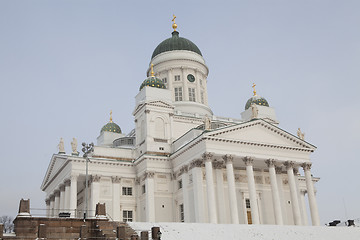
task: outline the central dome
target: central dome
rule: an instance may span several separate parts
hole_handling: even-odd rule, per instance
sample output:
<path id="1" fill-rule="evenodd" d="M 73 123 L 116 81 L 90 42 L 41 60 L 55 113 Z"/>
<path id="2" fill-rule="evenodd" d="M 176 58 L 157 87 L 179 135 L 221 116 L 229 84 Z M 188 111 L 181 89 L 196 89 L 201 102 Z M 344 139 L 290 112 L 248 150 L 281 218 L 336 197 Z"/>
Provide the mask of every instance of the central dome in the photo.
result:
<path id="1" fill-rule="evenodd" d="M 185 38 L 179 37 L 179 32 L 175 31 L 173 32 L 172 33 L 172 37 L 165 40 L 158 45 L 155 49 L 152 55 L 152 59 L 156 56 L 164 52 L 172 51 L 177 50 L 185 50 L 194 52 L 202 56 L 202 54 L 200 50 L 194 43 L 189 40 Z"/>

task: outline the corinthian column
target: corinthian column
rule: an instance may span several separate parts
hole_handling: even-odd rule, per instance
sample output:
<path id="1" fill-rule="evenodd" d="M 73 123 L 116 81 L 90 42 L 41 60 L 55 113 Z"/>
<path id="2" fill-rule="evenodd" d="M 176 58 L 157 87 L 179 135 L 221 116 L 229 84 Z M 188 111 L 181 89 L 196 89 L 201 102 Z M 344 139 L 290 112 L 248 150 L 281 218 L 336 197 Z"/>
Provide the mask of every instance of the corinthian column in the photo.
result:
<path id="1" fill-rule="evenodd" d="M 310 209 L 311 217 L 312 221 L 312 225 L 317 226 L 321 225 L 320 224 L 320 220 L 319 217 L 317 204 L 312 180 L 312 176 L 310 171 L 311 167 L 311 163 L 303 163 L 302 166 L 304 170 L 306 183 L 308 196 Z"/>
<path id="2" fill-rule="evenodd" d="M 203 173 L 202 168 L 203 162 L 200 158 L 196 160 L 192 161 L 191 165 L 193 180 L 193 188 L 194 200 L 195 218 L 195 222 L 200 223 L 204 223 L 205 221 L 205 215 L 204 200 L 205 202 L 203 183 Z"/>
<path id="3" fill-rule="evenodd" d="M 226 206 L 225 201 L 224 181 L 223 168 L 224 164 L 223 161 L 214 161 L 213 164 L 215 174 L 217 203 L 218 223 L 228 223 L 227 220 L 226 212 L 225 207 Z"/>
<path id="4" fill-rule="evenodd" d="M 188 188 L 189 181 L 188 170 L 188 166 L 186 165 L 180 169 L 182 185 L 184 210 L 184 222 L 190 222 L 190 212 Z"/>
<path id="5" fill-rule="evenodd" d="M 57 217 L 58 217 L 60 206 L 60 190 L 55 190 L 54 193 L 55 198 L 54 203 L 54 216 Z"/>
<path id="6" fill-rule="evenodd" d="M 253 224 L 260 224 L 259 213 L 256 195 L 255 183 L 253 169 L 253 158 L 249 157 L 244 157 L 243 160 L 246 166 L 247 177 L 248 181 L 249 195 L 250 199 L 251 211 L 251 215 Z"/>
<path id="7" fill-rule="evenodd" d="M 77 176 L 71 176 L 70 179 L 70 187 L 69 204 L 69 208 L 71 213 L 71 217 L 76 217 L 77 203 Z M 85 205 L 85 201 L 84 199 L 84 203 Z M 84 198 L 85 200 L 85 197 Z"/>
<path id="8" fill-rule="evenodd" d="M 297 191 L 294 174 L 294 163 L 290 161 L 288 161 L 284 163 L 284 164 L 286 168 L 287 172 L 290 189 L 291 199 L 292 204 L 293 214 L 295 225 L 300 225 L 302 224 L 300 211 L 298 197 Z"/>
<path id="9" fill-rule="evenodd" d="M 237 205 L 236 193 L 235 184 L 234 172 L 233 165 L 233 157 L 230 155 L 224 155 L 223 158 L 226 164 L 227 176 L 228 187 L 229 195 L 230 208 L 231 218 L 233 224 L 239 224 L 238 210 Z"/>
<path id="10" fill-rule="evenodd" d="M 85 215 L 90 216 L 95 216 L 96 208 L 96 204 L 100 203 L 99 202 L 100 196 L 100 182 L 101 176 L 97 175 L 92 175 L 91 178 L 91 185 L 90 189 L 91 193 L 91 197 L 90 212 L 89 212 Z"/>
<path id="11" fill-rule="evenodd" d="M 275 165 L 275 160 L 270 159 L 265 161 L 269 169 L 270 179 L 271 187 L 272 191 L 273 207 L 274 207 L 275 219 L 277 225 L 283 225 L 283 221 L 281 209 L 280 200 L 277 182 L 276 176 Z"/>
<path id="12" fill-rule="evenodd" d="M 215 198 L 214 183 L 213 176 L 212 157 L 213 155 L 210 153 L 204 153 L 203 156 L 204 162 L 205 160 L 206 180 L 207 188 L 208 208 L 210 223 L 217 223 L 217 218 L 216 203 Z"/>
<path id="13" fill-rule="evenodd" d="M 112 217 L 114 221 L 120 221 L 121 217 L 120 212 L 120 186 L 121 178 L 117 176 L 113 176 L 111 177 L 112 181 L 112 186 L 113 190 L 112 197 Z"/>

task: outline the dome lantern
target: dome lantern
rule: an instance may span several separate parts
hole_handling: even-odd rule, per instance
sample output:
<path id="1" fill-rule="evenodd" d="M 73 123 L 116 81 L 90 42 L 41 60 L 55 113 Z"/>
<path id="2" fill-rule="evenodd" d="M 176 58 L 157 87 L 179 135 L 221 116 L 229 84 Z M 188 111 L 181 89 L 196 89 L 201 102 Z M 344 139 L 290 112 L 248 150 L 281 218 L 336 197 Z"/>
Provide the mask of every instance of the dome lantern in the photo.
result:
<path id="1" fill-rule="evenodd" d="M 266 99 L 262 97 L 257 95 L 257 93 L 255 89 L 256 84 L 254 82 L 252 87 L 253 89 L 253 94 L 254 94 L 251 98 L 250 97 L 246 103 L 245 107 L 245 111 L 246 110 L 251 107 L 252 102 L 253 103 L 260 106 L 264 106 L 269 107 L 269 104 Z"/>
<path id="2" fill-rule="evenodd" d="M 110 119 L 109 123 L 108 123 L 102 127 L 101 131 L 100 132 L 100 133 L 105 132 L 110 132 L 117 133 L 121 134 L 122 133 L 121 129 L 117 124 L 113 122 L 112 115 L 112 111 L 110 111 Z"/>

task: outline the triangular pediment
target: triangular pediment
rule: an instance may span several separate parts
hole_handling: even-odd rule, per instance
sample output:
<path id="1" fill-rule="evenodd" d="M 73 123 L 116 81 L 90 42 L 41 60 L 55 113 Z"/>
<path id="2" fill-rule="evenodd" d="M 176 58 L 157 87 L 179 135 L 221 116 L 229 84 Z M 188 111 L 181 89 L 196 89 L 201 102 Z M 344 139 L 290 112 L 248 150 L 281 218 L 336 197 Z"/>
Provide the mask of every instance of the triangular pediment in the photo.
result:
<path id="1" fill-rule="evenodd" d="M 137 105 L 134 111 L 133 110 L 133 115 L 134 115 L 143 107 L 147 105 L 159 107 L 168 108 L 173 109 L 174 107 L 174 106 L 164 101 L 160 100 L 155 100 L 153 101 L 143 102 Z"/>
<path id="2" fill-rule="evenodd" d="M 61 157 L 58 155 L 54 155 L 51 160 L 44 178 L 41 188 L 45 187 L 48 182 L 55 177 L 55 176 L 59 171 L 66 163 L 68 159 L 66 158 L 68 157 Z"/>
<path id="3" fill-rule="evenodd" d="M 281 129 L 265 121 L 261 120 L 256 120 L 245 123 L 239 124 L 221 129 L 209 132 L 207 136 L 221 139 L 228 140 L 244 142 L 260 144 L 265 144 L 275 146 L 289 147 L 298 148 L 306 148 L 314 150 L 316 147 Z"/>
<path id="4" fill-rule="evenodd" d="M 157 101 L 153 101 L 147 102 L 147 104 L 160 107 L 173 108 L 175 107 L 170 104 L 166 102 L 159 100 L 155 100 Z"/>

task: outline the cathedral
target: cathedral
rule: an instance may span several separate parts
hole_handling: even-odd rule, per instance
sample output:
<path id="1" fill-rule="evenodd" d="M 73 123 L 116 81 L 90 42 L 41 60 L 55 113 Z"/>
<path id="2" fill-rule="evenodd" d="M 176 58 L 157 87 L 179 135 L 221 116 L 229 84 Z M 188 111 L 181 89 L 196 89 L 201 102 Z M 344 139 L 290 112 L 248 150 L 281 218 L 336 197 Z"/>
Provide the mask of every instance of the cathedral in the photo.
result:
<path id="1" fill-rule="evenodd" d="M 105 203 L 106 217 L 113 221 L 209 223 L 230 224 L 316 225 L 320 224 L 316 199 L 316 191 L 314 184 L 320 179 L 312 176 L 310 154 L 317 148 L 304 140 L 304 135 L 299 129 L 296 136 L 280 128 L 274 109 L 266 99 L 258 95 L 253 84 L 253 92 L 246 103 L 240 119 L 216 116 L 208 105 L 207 80 L 209 70 L 199 48 L 191 41 L 180 36 L 174 16 L 171 37 L 161 42 L 153 52 L 145 80 L 139 83 L 139 91 L 135 94 L 134 129 L 126 135 L 113 120 L 111 114 L 109 122 L 101 128 L 96 144 L 90 145 L 83 144 L 85 155 L 78 153 L 76 138 L 72 143 L 72 153 L 65 154 L 62 139 L 59 145 L 59 152 L 53 155 L 42 183 L 41 188 L 46 194 L 47 217 L 57 217 L 65 213 L 71 218 L 96 218 L 95 210 L 97 203 Z M 304 175 L 299 174 L 302 167 Z"/>

